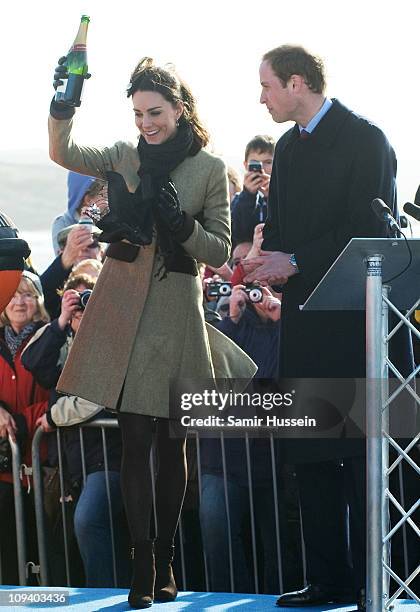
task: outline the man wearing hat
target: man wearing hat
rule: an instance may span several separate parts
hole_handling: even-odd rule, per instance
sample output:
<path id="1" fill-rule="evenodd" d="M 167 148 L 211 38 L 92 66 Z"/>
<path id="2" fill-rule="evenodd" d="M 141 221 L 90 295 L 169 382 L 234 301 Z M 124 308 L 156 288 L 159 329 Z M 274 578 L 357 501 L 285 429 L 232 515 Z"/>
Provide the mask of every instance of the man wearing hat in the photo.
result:
<path id="1" fill-rule="evenodd" d="M 84 223 L 75 223 L 59 231 L 57 235 L 58 255 L 47 269 L 41 276 L 41 280 L 45 297 L 45 303 L 47 310 L 52 318 L 58 317 L 60 312 L 60 300 L 56 290 L 62 288 L 72 270 L 73 266 L 86 259 L 95 259 L 102 261 L 104 252 L 101 243 L 98 242 L 98 238 L 101 233 L 100 229 L 93 225 L 86 226 Z"/>

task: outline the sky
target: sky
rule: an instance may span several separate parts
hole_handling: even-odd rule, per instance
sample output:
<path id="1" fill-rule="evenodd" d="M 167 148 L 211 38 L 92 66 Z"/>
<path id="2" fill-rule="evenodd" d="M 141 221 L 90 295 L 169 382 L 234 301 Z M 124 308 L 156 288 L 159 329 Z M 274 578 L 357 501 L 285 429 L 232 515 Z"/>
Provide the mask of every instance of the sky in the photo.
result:
<path id="1" fill-rule="evenodd" d="M 350 3 L 327 0 L 321 3 L 305 0 L 287 3 L 282 0 L 213 0 L 207 3 L 189 0 L 155 0 L 151 2 L 92 0 L 63 2 L 22 0 L 2 3 L 0 47 L 2 62 L 0 130 L 0 151 L 41 149 L 47 151 L 46 122 L 52 91 L 52 75 L 58 58 L 67 52 L 76 34 L 81 14 L 88 14 L 91 18 L 88 35 L 88 61 L 92 77 L 86 84 L 82 106 L 77 112 L 75 133 L 80 142 L 92 144 L 111 144 L 118 140 L 134 139 L 136 135 L 130 103 L 124 93 L 131 71 L 142 56 L 148 55 L 162 63 L 170 61 L 189 84 L 198 100 L 200 113 L 211 134 L 214 150 L 229 160 L 241 160 L 246 143 L 257 133 L 266 133 L 278 138 L 291 124 L 275 124 L 260 101 L 258 69 L 262 53 L 283 43 L 297 43 L 320 55 L 326 62 L 329 96 L 339 98 L 344 104 L 375 122 L 384 130 L 396 151 L 399 164 L 399 183 L 400 205 L 413 197 L 420 179 L 420 166 L 416 133 L 420 106 L 419 41 L 420 4 L 418 0 L 401 1 L 354 0 Z"/>

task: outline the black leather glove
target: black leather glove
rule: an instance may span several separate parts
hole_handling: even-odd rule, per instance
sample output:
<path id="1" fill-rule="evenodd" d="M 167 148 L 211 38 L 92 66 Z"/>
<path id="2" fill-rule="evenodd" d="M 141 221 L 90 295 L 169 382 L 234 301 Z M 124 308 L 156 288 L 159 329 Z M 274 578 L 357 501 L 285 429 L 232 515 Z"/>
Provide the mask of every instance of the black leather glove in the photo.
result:
<path id="1" fill-rule="evenodd" d="M 167 181 L 160 189 L 157 200 L 157 207 L 159 216 L 162 222 L 169 230 L 171 232 L 175 234 L 182 230 L 184 223 L 184 214 L 181 210 L 177 192 L 175 187 L 171 181 Z"/>
<path id="2" fill-rule="evenodd" d="M 134 194 L 129 191 L 122 175 L 116 172 L 108 171 L 106 174 L 108 181 L 108 198 L 109 212 L 97 222 L 97 226 L 103 230 L 104 234 L 100 236 L 100 240 L 107 242 L 115 242 L 124 239 L 124 238 L 135 244 L 146 245 L 151 244 L 153 235 L 153 222 L 151 218 L 147 221 L 145 214 L 142 215 L 142 209 L 138 194 Z"/>
<path id="3" fill-rule="evenodd" d="M 54 76 L 53 86 L 56 91 L 59 86 L 63 85 L 64 80 L 68 78 L 68 69 L 66 64 L 67 56 L 63 56 L 58 60 L 58 64 L 55 69 Z"/>
<path id="4" fill-rule="evenodd" d="M 53 117 L 57 119 L 69 119 L 74 115 L 75 111 L 74 107 L 67 104 L 63 101 L 58 102 L 57 103 L 54 96 L 50 106 L 50 112 Z M 62 56 L 59 60 L 54 72 L 54 77 L 53 86 L 56 91 L 59 86 L 63 85 L 65 80 L 68 79 L 68 68 L 66 64 L 67 56 Z M 91 77 L 91 73 L 86 73 L 85 78 L 87 79 Z"/>
<path id="5" fill-rule="evenodd" d="M 59 86 L 63 85 L 63 81 L 68 78 L 68 68 L 66 64 L 67 56 L 63 56 L 58 60 L 58 64 L 55 69 L 53 85 L 56 91 Z M 87 73 L 84 78 L 88 80 L 91 76 L 91 73 Z"/>
<path id="6" fill-rule="evenodd" d="M 193 217 L 184 211 L 181 210 L 177 192 L 175 186 L 171 181 L 167 181 L 160 189 L 157 199 L 157 212 L 160 220 L 174 236 L 178 242 L 184 242 L 193 233 L 195 221 Z"/>

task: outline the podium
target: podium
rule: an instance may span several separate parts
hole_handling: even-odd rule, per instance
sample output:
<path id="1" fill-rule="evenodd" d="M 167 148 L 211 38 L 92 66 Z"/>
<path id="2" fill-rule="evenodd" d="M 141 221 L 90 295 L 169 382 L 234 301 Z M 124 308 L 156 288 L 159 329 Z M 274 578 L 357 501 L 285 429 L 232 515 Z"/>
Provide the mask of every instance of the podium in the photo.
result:
<path id="1" fill-rule="evenodd" d="M 396 330 L 389 332 L 388 323 L 389 310 L 393 311 L 399 320 L 398 327 L 405 324 L 420 340 L 420 334 L 408 319 L 420 302 L 420 239 L 386 238 L 353 238 L 347 245 L 301 307 L 302 311 L 325 310 L 366 310 L 366 453 L 367 475 L 367 564 L 366 595 L 368 612 L 380 612 L 391 609 L 394 601 L 404 590 L 415 600 L 420 603 L 419 595 L 411 590 L 410 583 L 420 571 L 420 566 L 404 580 L 397 576 L 390 566 L 389 544 L 397 528 L 389 529 L 389 500 L 393 502 L 403 517 L 397 524 L 407 523 L 412 527 L 411 515 L 420 505 L 420 499 L 408 510 L 404 510 L 388 490 L 388 476 L 395 463 L 389 468 L 389 444 L 398 452 L 398 463 L 402 460 L 407 461 L 420 477 L 420 468 L 408 455 L 408 451 L 418 440 L 418 433 L 405 450 L 390 435 L 388 425 L 388 375 L 390 367 L 397 374 L 388 356 L 388 342 Z M 406 390 L 411 393 L 418 409 L 420 405 L 420 399 L 410 384 L 420 369 L 418 366 L 401 384 L 394 396 Z M 391 597 L 389 593 L 389 580 L 391 576 L 400 586 Z M 408 311 L 405 316 L 399 311 Z"/>

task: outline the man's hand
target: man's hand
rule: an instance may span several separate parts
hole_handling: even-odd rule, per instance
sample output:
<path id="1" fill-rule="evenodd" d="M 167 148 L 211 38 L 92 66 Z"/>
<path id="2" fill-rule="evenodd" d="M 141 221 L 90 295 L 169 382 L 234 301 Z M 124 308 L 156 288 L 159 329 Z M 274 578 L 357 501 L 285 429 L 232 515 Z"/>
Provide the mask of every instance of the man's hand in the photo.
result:
<path id="1" fill-rule="evenodd" d="M 250 193 L 255 194 L 260 190 L 267 199 L 268 193 L 270 180 L 270 176 L 264 172 L 253 172 L 247 171 L 244 176 L 243 184 L 245 189 Z"/>
<path id="2" fill-rule="evenodd" d="M 258 281 L 263 285 L 283 285 L 287 282 L 288 278 L 296 274 L 296 268 L 289 262 L 290 254 L 285 253 L 278 251 L 261 251 L 261 256 L 242 261 L 246 274 L 244 282 L 248 283 Z"/>
<path id="3" fill-rule="evenodd" d="M 233 272 L 229 265 L 228 266 L 227 262 L 222 266 L 218 268 L 215 268 L 207 264 L 207 267 L 211 270 L 222 279 L 225 281 L 230 281 Z"/>
<path id="4" fill-rule="evenodd" d="M 58 319 L 58 324 L 61 330 L 64 330 L 67 324 L 69 324 L 71 320 L 74 313 L 75 312 L 80 309 L 80 296 L 78 292 L 74 289 L 70 289 L 65 291 L 62 297 L 61 306 L 61 311 L 60 315 Z"/>
<path id="5" fill-rule="evenodd" d="M 263 230 L 265 223 L 260 223 L 255 226 L 254 230 L 252 246 L 250 250 L 244 259 L 245 260 L 251 259 L 257 257 L 261 256 L 261 247 L 263 240 Z"/>
<path id="6" fill-rule="evenodd" d="M 9 436 L 16 443 L 16 433 L 17 429 L 16 424 L 11 414 L 4 408 L 0 407 L 0 437 L 5 437 Z"/>
<path id="7" fill-rule="evenodd" d="M 245 285 L 235 285 L 232 290 L 232 292 L 229 301 L 229 315 L 231 319 L 234 323 L 238 323 L 241 318 L 244 311 L 246 307 L 246 304 L 249 300 L 247 295 L 245 291 Z"/>
<path id="8" fill-rule="evenodd" d="M 42 428 L 43 432 L 48 433 L 55 431 L 55 428 L 50 426 L 47 420 L 46 414 L 44 414 L 36 420 L 36 426 Z"/>
<path id="9" fill-rule="evenodd" d="M 66 269 L 70 269 L 75 264 L 86 248 L 92 244 L 93 240 L 91 232 L 86 229 L 83 225 L 74 228 L 68 233 L 66 244 L 61 255 L 62 266 Z"/>
<path id="10" fill-rule="evenodd" d="M 279 320 L 281 315 L 281 301 L 272 294 L 270 290 L 266 287 L 262 287 L 263 297 L 262 302 L 254 304 L 255 310 L 259 313 L 275 322 Z"/>

